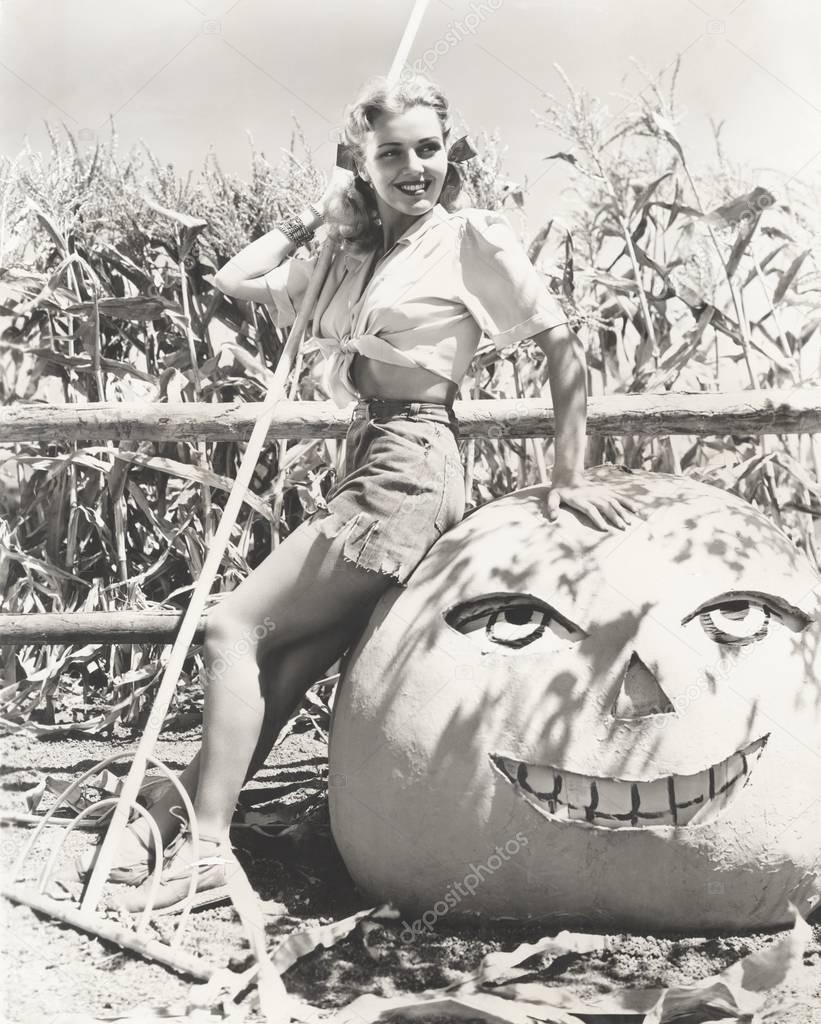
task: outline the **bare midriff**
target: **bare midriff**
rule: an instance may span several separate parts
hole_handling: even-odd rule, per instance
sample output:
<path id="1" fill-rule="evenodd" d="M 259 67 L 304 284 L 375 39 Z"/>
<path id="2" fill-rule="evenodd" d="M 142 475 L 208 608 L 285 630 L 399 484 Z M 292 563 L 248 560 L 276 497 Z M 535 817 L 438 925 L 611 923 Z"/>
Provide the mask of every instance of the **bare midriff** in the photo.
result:
<path id="1" fill-rule="evenodd" d="M 355 353 L 351 366 L 350 377 L 362 398 L 378 398 L 433 402 L 450 405 L 458 392 L 457 384 L 421 367 L 405 367 L 383 362 Z"/>

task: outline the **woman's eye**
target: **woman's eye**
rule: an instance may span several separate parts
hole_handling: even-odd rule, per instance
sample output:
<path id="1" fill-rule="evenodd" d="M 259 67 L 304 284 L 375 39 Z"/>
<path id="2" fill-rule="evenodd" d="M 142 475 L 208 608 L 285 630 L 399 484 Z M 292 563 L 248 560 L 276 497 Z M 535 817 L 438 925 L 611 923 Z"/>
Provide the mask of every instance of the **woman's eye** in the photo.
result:
<path id="1" fill-rule="evenodd" d="M 556 651 L 576 644 L 588 634 L 547 604 L 529 595 L 492 595 L 460 603 L 446 613 L 445 618 L 450 626 L 487 648 L 499 647 L 510 649 L 519 649 L 538 643 L 538 651 Z"/>
<path id="2" fill-rule="evenodd" d="M 425 146 L 424 145 L 423 150 L 432 151 L 437 151 L 440 147 L 436 144 L 429 144 Z M 399 151 L 392 149 L 391 150 L 385 151 L 381 154 L 384 158 L 392 155 Z"/>

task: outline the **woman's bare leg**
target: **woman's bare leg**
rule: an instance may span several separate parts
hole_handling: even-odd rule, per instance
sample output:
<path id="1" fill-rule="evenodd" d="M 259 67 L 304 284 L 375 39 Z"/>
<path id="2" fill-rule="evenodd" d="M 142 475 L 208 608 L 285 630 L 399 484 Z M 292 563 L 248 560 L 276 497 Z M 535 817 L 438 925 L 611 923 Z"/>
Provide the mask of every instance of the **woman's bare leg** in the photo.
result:
<path id="1" fill-rule="evenodd" d="M 325 630 L 322 634 L 308 637 L 282 650 L 272 649 L 262 660 L 260 676 L 265 698 L 265 708 L 261 730 L 246 776 L 245 782 L 253 777 L 264 763 L 277 737 L 309 687 L 325 673 L 357 639 L 367 622 L 367 616 L 354 616 L 335 627 Z M 180 815 L 185 813 L 176 789 L 171 789 L 158 799 L 149 810 L 160 830 L 164 843 L 171 839 L 179 827 Z M 200 750 L 178 777 L 193 800 L 196 796 L 201 755 Z M 126 860 L 139 859 L 142 848 L 137 840 L 126 835 L 122 851 Z M 147 843 L 149 825 L 141 819 L 132 826 L 132 832 Z"/>
<path id="2" fill-rule="evenodd" d="M 260 737 L 265 711 L 264 691 L 259 669 L 259 658 L 272 649 L 280 649 L 349 623 L 353 612 L 358 617 L 373 606 L 391 583 L 390 577 L 361 569 L 341 558 L 341 538 L 328 539 L 305 524 L 289 536 L 244 582 L 209 613 L 204 646 L 207 666 L 202 753 L 194 807 L 202 832 L 214 836 L 227 835 L 235 804 Z"/>
<path id="3" fill-rule="evenodd" d="M 317 636 L 290 646 L 282 651 L 276 650 L 270 653 L 264 662 L 261 674 L 266 696 L 264 716 L 259 738 L 246 777 L 246 782 L 253 778 L 264 764 L 277 738 L 305 695 L 307 689 L 324 676 L 349 648 L 355 645 L 366 628 L 376 601 L 345 619 L 338 627 L 332 627 Z"/>
<path id="4" fill-rule="evenodd" d="M 246 776 L 246 781 L 254 776 L 265 761 L 277 737 L 309 687 L 320 678 L 358 638 L 367 623 L 371 608 L 362 613 L 355 614 L 337 626 L 326 629 L 320 634 L 310 636 L 285 648 L 271 650 L 261 659 L 260 678 L 265 698 L 265 709 L 261 731 Z M 165 845 L 177 832 L 184 809 L 176 789 L 169 789 L 150 807 L 150 814 L 158 826 Z M 121 838 L 116 863 L 138 863 L 144 858 L 150 842 L 148 823 L 140 817 Z M 201 755 L 200 750 L 178 777 L 193 800 L 196 796 Z"/>
<path id="5" fill-rule="evenodd" d="M 234 672 L 243 672 L 243 665 L 249 666 L 245 678 L 261 696 L 262 710 L 254 719 L 242 757 L 248 760 L 240 783 L 253 776 L 266 759 L 277 736 L 309 687 L 326 672 L 358 637 L 368 622 L 374 606 L 390 582 L 389 578 L 345 563 L 342 574 L 338 567 L 337 545 L 321 537 L 309 558 L 303 555 L 303 566 L 314 569 L 314 583 L 305 587 L 310 595 L 325 587 L 326 595 L 336 592 L 328 586 L 332 579 L 337 582 L 341 574 L 351 580 L 348 592 L 354 596 L 341 603 L 347 614 L 337 622 L 331 622 L 284 645 L 285 630 L 278 630 L 279 646 L 270 646 L 264 651 L 247 644 L 243 658 L 233 661 Z M 176 835 L 184 810 L 174 787 L 150 807 L 150 814 L 157 822 L 164 845 Z M 125 831 L 118 846 L 116 864 L 142 863 L 150 846 L 148 823 L 141 818 Z M 201 767 L 204 755 L 202 749 L 178 777 L 197 808 Z M 274 566 L 268 564 L 276 553 L 283 550 L 286 540 L 230 597 L 245 589 L 243 607 L 256 605 L 258 585 L 250 595 L 246 585 L 260 578 L 255 574 Z M 320 613 L 311 617 L 305 612 L 306 629 L 330 620 L 333 609 L 311 598 L 311 606 Z M 210 720 L 230 743 L 232 718 L 230 706 L 225 717 L 216 716 Z M 228 824 L 239 792 L 238 787 L 232 798 Z M 203 732 L 207 737 L 209 727 L 207 721 Z M 227 598 L 218 606 L 221 611 L 225 606 Z M 316 536 L 311 533 L 305 538 L 310 541 Z M 357 586 L 363 577 L 365 587 Z M 206 648 L 207 672 L 209 652 Z M 270 585 L 265 581 L 263 591 Z M 86 859 L 90 862 L 92 850 Z"/>
<path id="6" fill-rule="evenodd" d="M 330 539 L 305 522 L 208 615 L 204 648 L 206 669 L 203 734 L 193 803 L 199 829 L 199 847 L 186 837 L 163 867 L 162 882 L 154 899 L 149 880 L 120 899 L 123 910 L 141 912 L 152 902 L 155 908 L 175 912 L 187 905 L 193 872 L 199 901 L 219 901 L 231 892 L 231 876 L 239 869 L 227 839 L 238 796 L 256 751 L 260 751 L 260 738 L 265 717 L 265 685 L 260 673 L 260 661 L 272 650 L 283 650 L 299 642 L 337 629 L 370 611 L 393 582 L 389 575 L 365 570 L 343 558 L 344 531 Z M 298 697 L 293 692 L 281 705 L 280 714 Z M 315 672 L 301 683 L 302 694 L 316 677 Z"/>

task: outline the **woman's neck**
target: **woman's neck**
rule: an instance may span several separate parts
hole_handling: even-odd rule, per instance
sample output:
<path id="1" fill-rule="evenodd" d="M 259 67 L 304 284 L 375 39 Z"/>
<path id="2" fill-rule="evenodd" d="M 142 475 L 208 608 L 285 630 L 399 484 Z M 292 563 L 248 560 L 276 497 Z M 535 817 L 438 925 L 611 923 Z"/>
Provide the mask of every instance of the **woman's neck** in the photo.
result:
<path id="1" fill-rule="evenodd" d="M 383 237 L 381 254 L 385 253 L 392 247 L 405 231 L 409 225 L 402 225 L 387 227 L 383 226 Z"/>
<path id="2" fill-rule="evenodd" d="M 382 250 L 380 256 L 388 252 L 413 224 L 432 213 L 432 209 L 416 216 L 401 214 L 387 221 L 384 215 L 381 217 L 383 236 Z"/>

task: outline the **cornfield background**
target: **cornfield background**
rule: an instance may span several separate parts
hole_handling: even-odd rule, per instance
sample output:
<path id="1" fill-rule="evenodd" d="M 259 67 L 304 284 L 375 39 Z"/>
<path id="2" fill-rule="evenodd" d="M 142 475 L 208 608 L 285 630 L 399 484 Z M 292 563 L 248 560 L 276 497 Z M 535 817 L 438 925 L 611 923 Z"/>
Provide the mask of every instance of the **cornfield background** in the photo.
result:
<path id="1" fill-rule="evenodd" d="M 0 386 L 4 403 L 261 402 L 286 339 L 264 307 L 227 298 L 212 286 L 212 273 L 239 249 L 318 196 L 326 183 L 297 125 L 288 151 L 277 165 L 253 149 L 248 180 L 224 173 L 212 154 L 198 176 L 182 177 L 143 145 L 122 155 L 113 123 L 108 143 L 84 148 L 67 128 L 50 128 L 51 150 L 0 161 Z M 570 314 L 587 349 L 590 395 L 803 387 L 817 384 L 819 359 L 819 195 L 808 183 L 793 179 L 767 189 L 749 169 L 732 165 L 716 125 L 713 166 L 692 168 L 677 135 L 676 66 L 665 83 L 649 81 L 641 101 L 616 114 L 565 79 L 566 96 L 551 99 L 537 125 L 563 137 L 567 148 L 545 156 L 573 166 L 573 184 L 561 215 L 545 216 L 524 246 Z M 244 450 L 244 444 L 158 442 L 87 444 L 46 442 L 0 447 L 0 590 L 3 612 L 184 608 Z M 2 727 L 50 736 L 140 729 L 170 647 L 98 644 L 0 647 Z M 662 472 L 687 474 L 736 493 L 764 510 L 821 569 L 814 526 L 821 512 L 819 441 L 813 436 L 612 436 L 588 440 L 587 465 L 610 462 Z M 234 587 L 309 513 L 334 481 L 339 454 L 332 440 L 280 441 L 264 452 L 217 580 L 213 599 Z M 552 442 L 503 438 L 462 443 L 470 507 L 547 478 Z M 538 397 L 549 393 L 544 355 L 531 343 L 503 356 L 485 341 L 463 386 L 462 398 Z M 473 139 L 479 155 L 463 166 L 465 205 L 509 211 L 521 227 L 522 188 L 504 177 L 502 139 L 484 132 Z M 203 661 L 194 647 L 179 684 L 171 726 L 197 720 Z M 288 397 L 322 401 L 317 353 L 300 353 Z M 310 693 L 298 716 L 320 731 L 327 727 L 327 702 Z"/>

